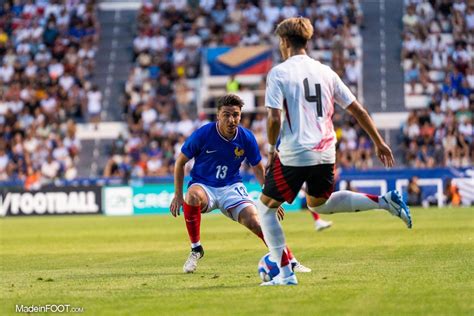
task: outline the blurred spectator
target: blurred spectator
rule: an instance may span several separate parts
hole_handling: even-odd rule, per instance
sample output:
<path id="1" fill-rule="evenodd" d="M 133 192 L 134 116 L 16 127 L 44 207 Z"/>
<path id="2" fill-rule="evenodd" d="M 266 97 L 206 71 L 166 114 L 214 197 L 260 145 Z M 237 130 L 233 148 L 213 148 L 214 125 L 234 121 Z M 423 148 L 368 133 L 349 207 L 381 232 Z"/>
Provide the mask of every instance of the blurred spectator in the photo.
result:
<path id="1" fill-rule="evenodd" d="M 32 190 L 39 190 L 41 186 L 41 174 L 38 170 L 34 170 L 32 167 L 28 167 L 26 177 L 24 183 L 24 188 L 29 191 Z"/>
<path id="2" fill-rule="evenodd" d="M 4 148 L 0 147 L 0 180 L 7 180 L 8 178 L 8 174 L 7 169 L 9 165 L 10 161 L 10 160 Z"/>
<path id="3" fill-rule="evenodd" d="M 446 202 L 448 205 L 455 206 L 459 206 L 461 203 L 461 196 L 457 187 L 452 181 L 452 179 L 448 179 L 446 182 L 445 191 L 444 193 L 446 198 Z"/>
<path id="4" fill-rule="evenodd" d="M 146 175 L 149 176 L 155 176 L 166 175 L 166 170 L 163 170 L 163 163 L 161 158 L 159 154 L 153 154 L 147 162 L 146 167 Z"/>
<path id="5" fill-rule="evenodd" d="M 358 189 L 357 188 L 353 186 L 351 181 L 347 181 L 347 185 L 345 190 L 351 191 L 354 192 L 358 192 Z"/>
<path id="6" fill-rule="evenodd" d="M 58 161 L 57 161 L 53 159 L 52 155 L 48 155 L 48 156 L 47 160 L 42 163 L 41 168 L 41 172 L 43 177 L 48 180 L 54 180 L 58 178 L 61 166 Z"/>
<path id="7" fill-rule="evenodd" d="M 91 90 L 87 93 L 87 106 L 89 118 L 89 121 L 94 124 L 97 130 L 98 124 L 100 122 L 101 106 L 102 98 L 102 94 L 99 90 L 97 85 L 93 85 Z"/>
<path id="8" fill-rule="evenodd" d="M 357 68 L 356 63 L 354 59 L 350 59 L 349 62 L 350 63 L 346 65 L 345 70 L 345 77 L 346 81 L 350 84 L 357 84 L 360 74 L 360 70 Z"/>
<path id="9" fill-rule="evenodd" d="M 409 181 L 407 189 L 408 196 L 407 201 L 410 206 L 421 206 L 422 202 L 422 193 L 421 189 L 418 184 L 418 177 L 414 176 Z"/>
<path id="10" fill-rule="evenodd" d="M 240 87 L 240 82 L 235 79 L 235 75 L 231 75 L 229 79 L 226 84 L 226 89 L 227 93 L 234 93 L 239 91 Z"/>

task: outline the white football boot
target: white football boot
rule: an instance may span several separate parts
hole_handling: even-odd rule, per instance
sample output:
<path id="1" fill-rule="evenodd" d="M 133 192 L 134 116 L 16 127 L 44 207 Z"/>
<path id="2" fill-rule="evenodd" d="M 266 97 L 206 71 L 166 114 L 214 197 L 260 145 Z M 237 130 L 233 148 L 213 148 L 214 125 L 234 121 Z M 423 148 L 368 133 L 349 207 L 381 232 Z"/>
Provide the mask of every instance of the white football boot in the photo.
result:
<path id="1" fill-rule="evenodd" d="M 289 276 L 285 278 L 281 278 L 281 273 L 278 275 L 270 281 L 261 283 L 260 286 L 265 286 L 284 285 L 297 285 L 298 283 L 297 279 L 295 274 L 293 273 Z"/>
<path id="2" fill-rule="evenodd" d="M 331 227 L 332 225 L 332 221 L 326 221 L 322 219 L 317 219 L 315 223 L 315 230 L 318 231 L 322 231 Z"/>
<path id="3" fill-rule="evenodd" d="M 202 250 L 202 252 L 196 251 L 191 251 L 183 267 L 183 272 L 186 273 L 191 273 L 195 272 L 197 268 L 198 260 L 203 257 L 204 253 Z"/>
<path id="4" fill-rule="evenodd" d="M 312 271 L 311 269 L 305 266 L 299 262 L 293 262 L 295 263 L 291 263 L 292 267 L 292 269 L 294 272 L 303 273 L 308 273 Z"/>

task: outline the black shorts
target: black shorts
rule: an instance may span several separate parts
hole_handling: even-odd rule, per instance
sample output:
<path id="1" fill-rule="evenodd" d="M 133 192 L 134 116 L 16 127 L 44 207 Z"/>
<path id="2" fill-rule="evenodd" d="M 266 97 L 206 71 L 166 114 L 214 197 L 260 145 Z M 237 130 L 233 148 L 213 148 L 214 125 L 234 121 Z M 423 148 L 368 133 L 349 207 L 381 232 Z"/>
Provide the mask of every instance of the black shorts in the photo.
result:
<path id="1" fill-rule="evenodd" d="M 280 202 L 285 202 L 292 203 L 305 182 L 307 185 L 307 193 L 311 196 L 316 197 L 320 197 L 328 199 L 334 190 L 334 164 L 324 164 L 298 167 L 294 166 L 286 166 L 282 165 L 278 155 L 265 178 L 265 183 L 262 193 L 269 197 Z"/>

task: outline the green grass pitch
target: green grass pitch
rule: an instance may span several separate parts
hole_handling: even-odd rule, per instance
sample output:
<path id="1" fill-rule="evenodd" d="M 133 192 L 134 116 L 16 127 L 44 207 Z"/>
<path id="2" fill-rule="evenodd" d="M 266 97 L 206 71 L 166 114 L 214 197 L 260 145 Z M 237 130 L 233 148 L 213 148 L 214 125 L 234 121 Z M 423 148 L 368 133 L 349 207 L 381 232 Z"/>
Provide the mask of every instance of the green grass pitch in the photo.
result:
<path id="1" fill-rule="evenodd" d="M 413 209 L 414 229 L 408 230 L 400 220 L 380 211 L 351 214 L 342 214 L 323 217 L 334 221 L 334 227 L 321 233 L 314 232 L 311 216 L 307 212 L 288 213 L 283 223 L 288 243 L 299 260 L 314 270 L 311 274 L 298 274 L 300 285 L 292 287 L 260 287 L 256 271 L 258 260 L 267 251 L 262 243 L 248 231 L 220 214 L 203 215 L 202 240 L 206 253 L 195 274 L 186 275 L 182 273 L 182 266 L 189 250 L 183 219 L 168 216 L 108 217 L 94 216 L 13 218 L 0 219 L 1 292 L 0 315 L 15 314 L 15 304 L 31 305 L 64 304 L 84 308 L 85 315 L 291 315 L 474 315 L 474 208 Z"/>

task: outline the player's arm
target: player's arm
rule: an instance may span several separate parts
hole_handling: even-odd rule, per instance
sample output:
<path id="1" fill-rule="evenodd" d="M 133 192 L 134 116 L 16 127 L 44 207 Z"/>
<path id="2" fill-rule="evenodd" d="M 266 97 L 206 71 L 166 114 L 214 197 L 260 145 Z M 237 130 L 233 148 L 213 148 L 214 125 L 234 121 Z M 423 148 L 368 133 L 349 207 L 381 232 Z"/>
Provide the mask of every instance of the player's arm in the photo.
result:
<path id="1" fill-rule="evenodd" d="M 279 109 L 272 108 L 268 108 L 267 113 L 268 111 L 267 124 L 267 130 L 269 145 L 271 146 L 275 146 L 281 129 L 281 110 Z"/>
<path id="2" fill-rule="evenodd" d="M 263 186 L 265 181 L 265 168 L 261 160 L 260 161 L 257 165 L 253 166 L 252 167 L 254 174 L 257 180 L 261 186 Z"/>
<path id="3" fill-rule="evenodd" d="M 377 129 L 374 122 L 364 107 L 356 100 L 347 107 L 347 111 L 356 119 L 361 126 L 367 133 L 374 143 L 376 147 L 376 153 L 379 158 L 386 167 L 392 167 L 394 164 L 394 160 L 393 155 L 390 148 L 384 141 Z"/>
<path id="4" fill-rule="evenodd" d="M 281 128 L 281 110 L 273 108 L 268 108 L 267 126 L 268 144 L 268 160 L 266 168 L 269 170 L 272 166 L 274 162 L 276 155 L 276 145 Z"/>
<path id="5" fill-rule="evenodd" d="M 284 98 L 283 94 L 281 77 L 274 67 L 267 77 L 267 84 L 265 96 L 265 105 L 267 108 L 267 126 L 268 148 L 268 158 L 267 169 L 271 167 L 276 155 L 275 153 L 277 140 L 281 129 L 281 115 L 283 108 L 283 102 Z"/>
<path id="6" fill-rule="evenodd" d="M 183 194 L 184 170 L 185 165 L 190 159 L 182 153 L 180 153 L 175 163 L 174 176 L 174 187 L 175 193 L 170 206 L 170 211 L 172 215 L 176 217 L 176 216 L 180 215 L 180 209 L 184 201 Z"/>

